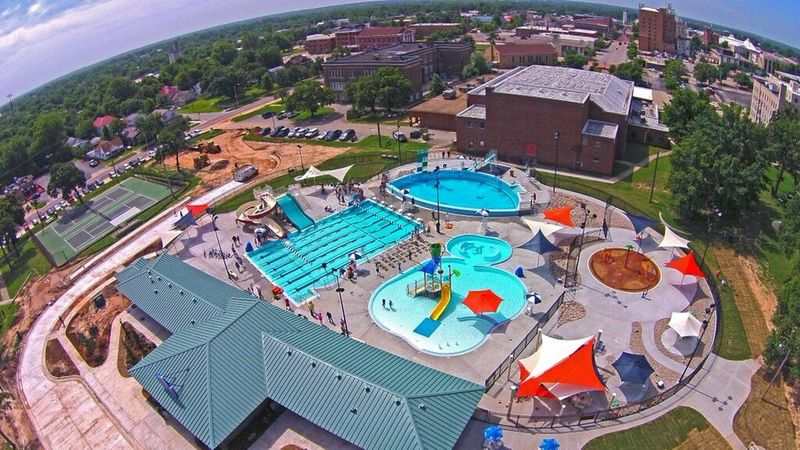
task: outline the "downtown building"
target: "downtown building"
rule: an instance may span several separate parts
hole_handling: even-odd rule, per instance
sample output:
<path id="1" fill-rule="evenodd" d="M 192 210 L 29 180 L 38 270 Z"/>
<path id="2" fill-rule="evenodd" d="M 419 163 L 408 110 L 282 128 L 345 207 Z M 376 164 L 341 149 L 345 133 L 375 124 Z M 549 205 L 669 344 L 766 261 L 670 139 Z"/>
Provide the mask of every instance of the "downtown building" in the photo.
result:
<path id="1" fill-rule="evenodd" d="M 639 10 L 639 40 L 638 46 L 640 51 L 651 52 L 657 51 L 659 52 L 676 53 L 678 44 L 678 23 L 674 11 L 670 8 L 654 8 L 641 6 Z"/>
<path id="2" fill-rule="evenodd" d="M 467 100 L 468 107 L 456 115 L 457 148 L 459 152 L 481 156 L 495 150 L 501 160 L 544 165 L 608 175 L 613 171 L 614 159 L 622 155 L 625 150 L 634 88 L 633 83 L 608 74 L 561 67 L 535 65 L 528 67 L 518 67 L 470 91 Z"/>
<path id="3" fill-rule="evenodd" d="M 753 93 L 751 98 L 750 117 L 752 121 L 763 124 L 768 124 L 776 112 L 782 110 L 791 108 L 800 109 L 800 77 L 778 71 L 778 76 L 768 75 L 768 78 L 754 78 L 753 89 Z"/>

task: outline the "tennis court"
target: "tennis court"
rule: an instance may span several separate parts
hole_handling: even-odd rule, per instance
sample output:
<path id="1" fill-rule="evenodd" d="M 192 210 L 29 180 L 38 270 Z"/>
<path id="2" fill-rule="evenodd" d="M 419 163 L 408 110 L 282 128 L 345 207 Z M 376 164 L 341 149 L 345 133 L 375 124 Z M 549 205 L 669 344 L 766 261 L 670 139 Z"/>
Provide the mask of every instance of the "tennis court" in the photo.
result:
<path id="1" fill-rule="evenodd" d="M 50 255 L 53 262 L 59 267 L 91 245 L 169 195 L 170 191 L 167 186 L 137 178 L 131 177 L 81 205 L 77 204 L 56 221 L 37 234 L 38 239 Z"/>

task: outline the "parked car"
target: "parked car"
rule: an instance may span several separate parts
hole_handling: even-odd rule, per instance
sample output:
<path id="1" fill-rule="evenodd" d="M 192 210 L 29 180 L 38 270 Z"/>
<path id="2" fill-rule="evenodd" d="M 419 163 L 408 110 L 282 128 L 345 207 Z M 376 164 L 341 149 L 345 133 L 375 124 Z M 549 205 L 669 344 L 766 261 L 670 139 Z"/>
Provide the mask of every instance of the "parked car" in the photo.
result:
<path id="1" fill-rule="evenodd" d="M 326 140 L 326 141 L 330 140 L 334 130 L 328 130 L 321 134 L 319 137 L 320 140 Z"/>
<path id="2" fill-rule="evenodd" d="M 310 139 L 315 137 L 319 134 L 319 130 L 316 128 L 311 128 L 305 133 L 304 137 Z"/>
<path id="3" fill-rule="evenodd" d="M 156 151 L 155 149 L 151 149 L 148 151 L 148 155 L 151 157 L 155 157 L 156 155 Z"/>
<path id="4" fill-rule="evenodd" d="M 279 113 L 278 114 L 276 117 L 278 120 L 282 120 L 287 118 L 287 114 L 288 112 L 284 110 Z"/>
<path id="5" fill-rule="evenodd" d="M 293 118 L 299 115 L 299 112 L 295 111 L 291 111 L 287 113 L 287 118 Z"/>
<path id="6" fill-rule="evenodd" d="M 67 208 L 69 204 L 67 201 L 68 200 L 62 200 L 59 204 L 60 207 L 63 208 Z"/>
<path id="7" fill-rule="evenodd" d="M 351 141 L 355 142 L 357 139 L 355 131 L 356 130 L 350 129 L 344 131 L 339 139 L 341 142 Z"/>
<path id="8" fill-rule="evenodd" d="M 120 175 L 125 173 L 126 169 L 123 167 L 118 167 L 116 170 L 117 174 Z"/>
<path id="9" fill-rule="evenodd" d="M 281 126 L 277 126 L 269 135 L 271 137 L 277 137 L 280 132 L 285 128 L 284 126 L 280 125 Z"/>
<path id="10" fill-rule="evenodd" d="M 419 130 L 414 130 L 410 132 L 410 138 L 413 139 L 420 139 L 422 136 L 422 132 Z"/>
<path id="11" fill-rule="evenodd" d="M 110 171 L 108 174 L 109 178 L 113 178 L 112 179 L 116 177 L 117 175 L 118 174 L 114 171 Z"/>
<path id="12" fill-rule="evenodd" d="M 259 136 L 263 136 L 261 137 L 267 136 L 270 134 L 271 130 L 270 126 L 262 129 L 261 130 L 259 133 Z"/>
<path id="13" fill-rule="evenodd" d="M 98 166 L 99 164 L 99 162 L 97 160 L 93 159 L 89 161 L 89 167 L 91 167 L 93 168 Z"/>
<path id="14" fill-rule="evenodd" d="M 287 127 L 284 127 L 278 135 L 277 137 L 282 138 L 283 138 L 287 137 L 290 131 L 291 130 Z"/>
<path id="15" fill-rule="evenodd" d="M 297 137 L 298 133 L 301 132 L 302 128 L 298 127 L 294 127 L 288 134 L 287 137 L 292 138 Z"/>
<path id="16" fill-rule="evenodd" d="M 407 142 L 408 139 L 407 138 L 404 133 L 397 131 L 395 132 L 394 132 L 392 136 L 398 141 L 402 143 L 403 142 Z"/>
<path id="17" fill-rule="evenodd" d="M 274 116 L 275 114 L 275 113 L 271 111 L 267 111 L 267 112 L 262 113 L 261 117 L 263 118 L 261 119 L 268 119 Z"/>
<path id="18" fill-rule="evenodd" d="M 97 187 L 98 186 L 103 185 L 105 182 L 105 180 L 101 178 L 102 179 L 98 179 L 95 183 Z"/>
<path id="19" fill-rule="evenodd" d="M 53 207 L 49 207 L 46 212 L 48 216 L 52 216 L 54 213 L 55 215 L 56 209 Z"/>

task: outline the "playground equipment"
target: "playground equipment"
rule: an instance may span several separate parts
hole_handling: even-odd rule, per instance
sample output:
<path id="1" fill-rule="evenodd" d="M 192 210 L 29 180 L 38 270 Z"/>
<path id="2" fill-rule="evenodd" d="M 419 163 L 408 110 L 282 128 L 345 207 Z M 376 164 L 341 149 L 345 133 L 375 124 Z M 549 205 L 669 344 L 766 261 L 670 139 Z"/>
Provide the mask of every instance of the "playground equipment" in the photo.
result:
<path id="1" fill-rule="evenodd" d="M 281 226 L 271 218 L 267 216 L 274 211 L 276 203 L 275 197 L 270 192 L 260 192 L 257 200 L 246 203 L 237 209 L 235 214 L 237 222 L 255 226 L 264 226 L 279 237 L 283 237 L 285 232 Z"/>
<path id="2" fill-rule="evenodd" d="M 468 170 L 472 171 L 476 171 L 487 165 L 492 164 L 496 160 L 497 156 L 497 152 L 493 150 L 487 153 L 483 159 L 475 161 L 469 168 Z"/>
<path id="3" fill-rule="evenodd" d="M 415 281 L 407 285 L 407 292 L 409 296 L 416 297 L 421 295 L 433 298 L 439 297 L 439 301 L 430 316 L 430 320 L 438 320 L 450 302 L 452 291 L 452 270 L 448 269 L 447 276 L 441 266 L 441 260 L 443 249 L 442 243 L 435 243 L 430 246 L 431 259 L 420 269 L 423 273 L 423 279 Z"/>

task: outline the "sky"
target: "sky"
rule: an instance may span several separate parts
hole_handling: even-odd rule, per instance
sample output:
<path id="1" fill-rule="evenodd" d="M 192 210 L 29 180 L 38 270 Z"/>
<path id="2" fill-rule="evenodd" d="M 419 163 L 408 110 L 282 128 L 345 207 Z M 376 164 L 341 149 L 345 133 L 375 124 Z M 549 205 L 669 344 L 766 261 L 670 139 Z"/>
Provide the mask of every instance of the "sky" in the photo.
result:
<path id="1" fill-rule="evenodd" d="M 66 0 L 0 0 L 0 104 L 7 102 L 7 94 L 18 96 L 47 82 L 76 70 L 122 53 L 156 42 L 191 32 L 240 20 L 289 11 L 345 3 L 339 0 Z M 796 18 L 800 16 L 800 0 L 671 0 L 672 5 L 679 15 L 737 28 L 800 47 L 800 28 L 796 24 Z M 639 0 L 605 0 L 597 2 L 637 8 Z M 651 6 L 664 6 L 666 2 L 647 2 Z"/>

